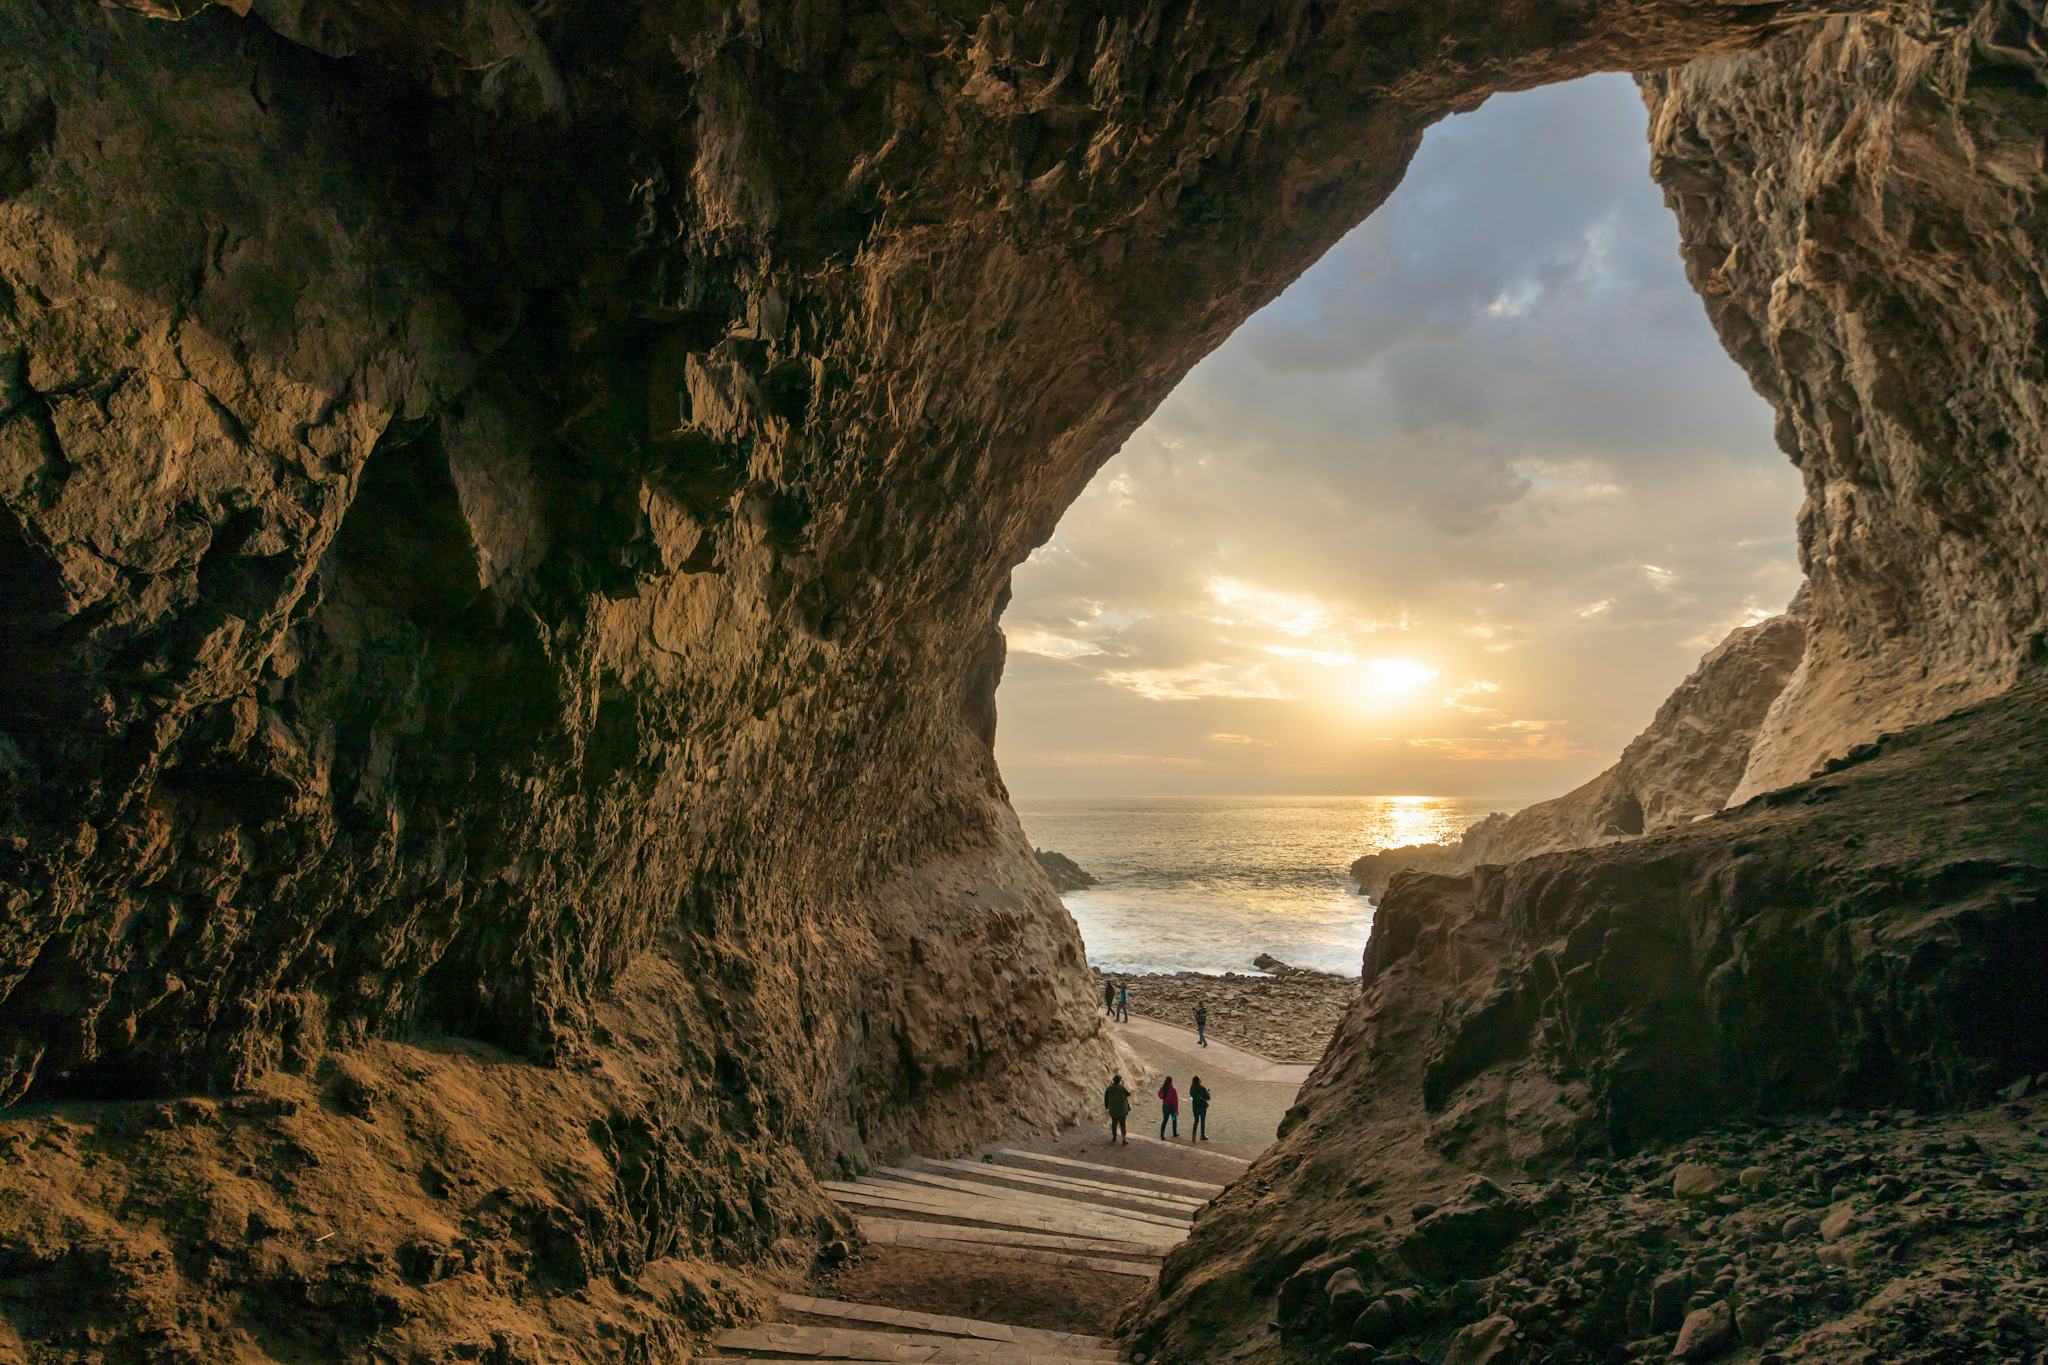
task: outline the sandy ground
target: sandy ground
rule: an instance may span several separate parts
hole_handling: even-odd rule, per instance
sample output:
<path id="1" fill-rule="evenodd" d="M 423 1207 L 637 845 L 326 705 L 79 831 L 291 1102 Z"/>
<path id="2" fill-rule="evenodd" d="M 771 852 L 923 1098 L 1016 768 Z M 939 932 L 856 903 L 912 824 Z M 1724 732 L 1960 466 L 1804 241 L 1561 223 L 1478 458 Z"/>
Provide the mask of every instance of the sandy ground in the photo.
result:
<path id="1" fill-rule="evenodd" d="M 1310 1068 L 1285 1064 L 1220 1043 L 1200 1049 L 1192 1032 L 1147 1018 L 1112 1027 L 1145 1064 L 1144 1076 L 1123 1076 L 1136 1098 L 1130 1113 L 1130 1143 L 1110 1146 L 1107 1118 L 1053 1134 L 1015 1134 L 984 1145 L 983 1152 L 1008 1148 L 1229 1186 L 1266 1147 Z M 810 1290 L 824 1297 L 1074 1332 L 1113 1333 L 1117 1315 L 1148 1289 L 1145 1280 L 974 1256 L 973 1251 L 943 1252 L 864 1244 L 854 1259 L 819 1274 Z M 1197 1073 L 1214 1096 L 1208 1112 L 1209 1141 L 1196 1144 L 1188 1131 L 1188 1110 L 1183 1100 L 1180 1136 L 1159 1140 L 1159 1082 L 1169 1073 L 1183 1090 Z"/>
<path id="2" fill-rule="evenodd" d="M 811 1292 L 821 1297 L 1054 1330 L 1110 1335 L 1120 1311 L 1148 1288 L 1148 1282 L 1129 1277 L 955 1253 L 869 1245 L 855 1258 L 818 1277 Z M 890 1330 L 884 1326 L 861 1324 L 861 1330 Z M 819 1325 L 845 1326 L 829 1319 L 816 1319 Z M 813 1321 L 792 1314 L 789 1321 Z"/>
<path id="3" fill-rule="evenodd" d="M 980 1152 L 1004 1148 L 1048 1154 L 1130 1170 L 1226 1184 L 1241 1175 L 1251 1159 L 1274 1141 L 1274 1133 L 1310 1068 L 1259 1056 L 1220 1042 L 1202 1049 L 1191 1031 L 1136 1017 L 1130 1025 L 1112 1025 L 1145 1065 L 1143 1077 L 1125 1076 L 1135 1094 L 1128 1144 L 1109 1144 L 1107 1118 L 1052 1134 L 1018 1133 L 987 1143 Z M 1143 1280 L 975 1256 L 966 1250 L 942 1253 L 865 1244 L 856 1257 L 818 1276 L 811 1291 L 822 1296 L 1050 1329 L 1110 1334 L 1120 1312 L 1148 1289 Z M 1209 1142 L 1193 1142 L 1184 1098 L 1179 1136 L 1159 1141 L 1159 1082 L 1170 1073 L 1181 1089 L 1197 1074 L 1212 1092 Z"/>
<path id="4" fill-rule="evenodd" d="M 1135 1019 L 1131 1025 L 1111 1025 L 1146 1065 L 1143 1077 L 1124 1077 L 1135 1096 L 1129 1121 L 1130 1145 L 1110 1147 L 1107 1116 L 1052 1134 L 1021 1135 L 991 1144 L 1132 1168 L 1227 1183 L 1274 1140 L 1275 1130 L 1311 1068 L 1278 1063 L 1233 1048 L 1197 1046 L 1193 1032 L 1145 1019 Z M 1212 1091 L 1208 1142 L 1194 1143 L 1185 1092 L 1195 1075 Z M 1168 1074 L 1182 1093 L 1179 1133 L 1159 1142 L 1160 1104 L 1155 1094 Z"/>

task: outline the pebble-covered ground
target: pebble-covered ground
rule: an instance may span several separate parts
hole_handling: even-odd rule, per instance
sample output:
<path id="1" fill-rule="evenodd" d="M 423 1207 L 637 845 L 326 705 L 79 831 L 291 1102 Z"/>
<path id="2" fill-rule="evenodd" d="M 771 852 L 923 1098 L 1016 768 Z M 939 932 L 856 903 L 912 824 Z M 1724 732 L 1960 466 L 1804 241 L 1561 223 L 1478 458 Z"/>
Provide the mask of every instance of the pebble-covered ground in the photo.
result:
<path id="1" fill-rule="evenodd" d="M 1276 1061 L 1311 1064 L 1320 1058 L 1348 1006 L 1358 998 L 1359 979 L 1286 967 L 1276 975 L 1227 973 L 1220 976 L 1189 972 L 1170 974 L 1098 974 L 1098 993 L 1104 980 L 1128 987 L 1131 1012 L 1193 1030 L 1196 1004 L 1207 1003 L 1209 1035 Z"/>
<path id="2" fill-rule="evenodd" d="M 1320 1294 L 1283 1294 L 1282 1329 L 1334 1337 L 1331 1359 L 1397 1365 L 1439 1360 L 1481 1365 L 1518 1361 L 1982 1362 L 2048 1363 L 2048 1110 L 2043 1079 L 2012 1086 L 2010 1100 L 1984 1110 L 1933 1117 L 1895 1110 L 1723 1129 L 1666 1150 L 1581 1164 L 1566 1180 L 1504 1189 L 1481 1180 L 1450 1208 L 1416 1207 L 1406 1228 L 1388 1219 L 1392 1241 L 1357 1251 L 1349 1267 L 1321 1275 Z"/>

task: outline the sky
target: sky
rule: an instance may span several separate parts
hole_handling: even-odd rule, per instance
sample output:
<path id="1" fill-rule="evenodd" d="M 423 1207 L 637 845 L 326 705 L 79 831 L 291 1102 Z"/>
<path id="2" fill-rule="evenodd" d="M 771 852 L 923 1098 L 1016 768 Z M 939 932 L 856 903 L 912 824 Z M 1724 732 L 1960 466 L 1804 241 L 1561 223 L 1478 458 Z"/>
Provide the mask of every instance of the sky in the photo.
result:
<path id="1" fill-rule="evenodd" d="M 1391 200 L 1193 370 L 1099 475 L 1015 577 L 997 739 L 999 764 L 1014 795 L 1410 794 L 1533 799 L 1564 792 L 1608 765 L 1705 651 L 1732 628 L 1782 610 L 1800 583 L 1793 532 L 1800 480 L 1771 437 L 1771 412 L 1721 348 L 1680 268 L 1676 227 L 1649 175 L 1644 110 L 1627 77 L 1603 76 L 1495 100 L 1435 127 Z"/>

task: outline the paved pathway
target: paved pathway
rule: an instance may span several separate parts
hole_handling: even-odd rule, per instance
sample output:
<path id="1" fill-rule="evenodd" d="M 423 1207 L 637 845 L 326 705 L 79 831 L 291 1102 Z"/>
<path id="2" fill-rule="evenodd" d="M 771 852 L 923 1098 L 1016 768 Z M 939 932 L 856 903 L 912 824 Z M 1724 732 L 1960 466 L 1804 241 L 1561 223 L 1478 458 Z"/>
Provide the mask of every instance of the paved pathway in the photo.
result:
<path id="1" fill-rule="evenodd" d="M 1145 1063 L 1145 1075 L 1125 1078 L 1135 1098 L 1129 1126 L 1133 1144 L 1109 1156 L 1107 1118 L 1101 1116 L 1062 1133 L 1029 1138 L 1012 1144 L 1041 1151 L 1069 1152 L 1116 1164 L 1168 1171 L 1179 1169 L 1167 1159 L 1145 1149 L 1140 1139 L 1158 1140 L 1160 1111 L 1156 1093 L 1164 1077 L 1171 1074 L 1182 1097 L 1178 1142 L 1169 1137 L 1169 1144 L 1201 1157 L 1226 1156 L 1248 1161 L 1265 1150 L 1311 1069 L 1310 1065 L 1281 1063 L 1214 1040 L 1206 1048 L 1196 1044 L 1194 1032 L 1136 1015 L 1127 1023 L 1110 1025 Z M 1198 1074 L 1212 1093 L 1208 1143 L 1194 1144 L 1191 1139 L 1191 1115 L 1184 1096 L 1190 1079 Z M 1189 1173 L 1215 1173 L 1217 1165 L 1197 1163 Z"/>
<path id="2" fill-rule="evenodd" d="M 1113 1025 L 1129 1042 L 1143 1039 L 1186 1055 L 1198 1057 L 1205 1066 L 1245 1080 L 1285 1084 L 1298 1088 L 1313 1070 L 1312 1064 L 1278 1062 L 1213 1038 L 1205 1045 L 1198 1044 L 1196 1032 L 1145 1016 L 1134 1015 L 1127 1022 Z"/>
<path id="3" fill-rule="evenodd" d="M 993 1142 L 970 1160 L 912 1158 L 852 1180 L 821 1183 L 854 1217 L 865 1242 L 1011 1263 L 1021 1274 L 1027 1263 L 1122 1277 L 1138 1284 L 1158 1278 L 1160 1259 L 1185 1237 L 1195 1214 L 1266 1147 L 1311 1067 L 1273 1061 L 1221 1042 L 1199 1047 L 1192 1032 L 1147 1017 L 1112 1026 L 1145 1063 L 1144 1077 L 1126 1077 L 1136 1096 L 1129 1143 L 1108 1144 L 1106 1120 L 1058 1134 Z M 784 1320 L 729 1330 L 715 1339 L 713 1360 L 769 1365 L 798 1361 L 928 1362 L 943 1365 L 1111 1365 L 1119 1356 L 1107 1338 L 789 1294 L 782 1302 Z M 1180 1138 L 1159 1141 L 1156 1089 L 1168 1073 L 1182 1091 L 1197 1073 L 1213 1093 L 1209 1143 L 1191 1141 L 1184 1098 Z"/>

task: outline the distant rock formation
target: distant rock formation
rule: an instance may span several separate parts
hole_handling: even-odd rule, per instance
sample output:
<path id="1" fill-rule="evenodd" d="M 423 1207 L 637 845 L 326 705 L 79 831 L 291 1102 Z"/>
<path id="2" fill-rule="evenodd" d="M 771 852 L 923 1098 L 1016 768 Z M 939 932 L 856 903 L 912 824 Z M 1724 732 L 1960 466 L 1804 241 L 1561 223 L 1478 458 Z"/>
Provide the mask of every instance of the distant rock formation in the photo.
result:
<path id="1" fill-rule="evenodd" d="M 1260 971 L 1276 977 L 1334 976 L 1334 974 L 1322 972 L 1312 968 L 1302 967 L 1287 963 L 1268 953 L 1261 952 L 1253 960 L 1253 966 Z"/>
<path id="2" fill-rule="evenodd" d="M 1456 842 L 1396 847 L 1355 859 L 1349 871 L 1361 894 L 1382 896 L 1395 872 L 1408 869 L 1455 875 L 1483 865 L 1511 863 L 1534 854 L 1639 836 L 1682 825 L 1720 810 L 1742 777 L 1761 723 L 1799 664 L 1806 636 L 1805 594 L 1784 614 L 1729 633 L 1662 705 L 1649 726 L 1630 743 L 1612 767 L 1570 793 L 1513 814 L 1495 813 L 1477 822 Z"/>
<path id="3" fill-rule="evenodd" d="M 1098 884 L 1098 879 L 1087 872 L 1066 856 L 1057 852 L 1034 848 L 1033 853 L 1038 864 L 1046 873 L 1056 891 L 1063 894 L 1084 889 Z"/>

